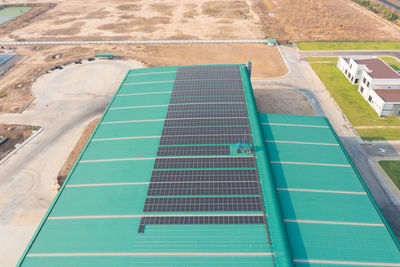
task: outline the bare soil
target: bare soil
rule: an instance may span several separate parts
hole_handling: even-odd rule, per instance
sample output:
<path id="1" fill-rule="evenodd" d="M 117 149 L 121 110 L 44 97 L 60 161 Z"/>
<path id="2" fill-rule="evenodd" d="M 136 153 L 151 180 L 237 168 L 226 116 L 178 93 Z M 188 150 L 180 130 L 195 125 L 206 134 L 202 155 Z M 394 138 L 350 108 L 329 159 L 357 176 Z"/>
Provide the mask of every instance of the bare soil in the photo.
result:
<path id="1" fill-rule="evenodd" d="M 15 149 L 15 145 L 17 144 L 21 144 L 23 142 L 32 135 L 32 126 L 25 125 L 7 124 L 0 124 L 0 136 L 4 136 L 8 137 L 8 139 L 5 143 L 1 144 L 0 145 L 0 160 L 13 150 Z"/>
<path id="2" fill-rule="evenodd" d="M 284 89 L 254 89 L 254 95 L 256 102 L 258 112 L 263 113 L 283 114 L 304 115 L 315 115 L 315 112 L 313 110 L 306 97 L 305 97 L 300 93 L 294 90 Z"/>
<path id="3" fill-rule="evenodd" d="M 0 96 L 0 112 L 22 112 L 34 99 L 30 91 L 32 83 L 38 78 L 55 66 L 61 66 L 79 59 L 86 59 L 94 56 L 95 53 L 104 52 L 114 52 L 116 56 L 141 61 L 149 66 L 157 66 L 199 64 L 227 64 L 240 63 L 244 64 L 249 61 L 253 61 L 253 77 L 260 78 L 278 77 L 287 73 L 287 68 L 276 47 L 271 47 L 261 44 L 236 44 L 232 45 L 220 44 L 203 44 L 199 45 L 175 45 L 141 46 L 122 45 L 116 46 L 108 45 L 92 46 L 88 45 L 75 47 L 71 46 L 35 46 L 9 48 L 14 53 L 25 56 L 17 62 L 15 66 L 7 72 L 7 74 L 0 78 Z M 175 36 L 178 38 L 185 36 Z"/>
<path id="4" fill-rule="evenodd" d="M 0 40 L 44 40 L 55 39 L 53 37 L 77 40 L 84 38 L 95 39 L 114 39 L 123 37 L 125 39 L 168 39 L 178 35 L 190 37 L 195 36 L 200 39 L 257 39 L 263 37 L 262 26 L 258 17 L 251 5 L 251 0 L 238 0 L 204 1 L 199 2 L 194 0 L 168 1 L 153 1 L 137 0 L 133 2 L 126 0 L 70 0 L 60 2 L 44 16 L 11 32 L 0 33 Z M 226 18 L 231 20 L 230 24 L 219 23 L 220 18 Z M 39 1 L 32 0 L 32 4 Z M 16 23 L 8 23 L 12 26 Z"/>
<path id="5" fill-rule="evenodd" d="M 84 130 L 81 135 L 79 139 L 71 153 L 69 154 L 68 158 L 62 167 L 57 178 L 58 183 L 61 187 L 64 182 L 72 168 L 89 139 L 96 126 L 100 119 L 101 118 L 96 118 L 96 119 L 89 123 Z"/>
<path id="6" fill-rule="evenodd" d="M 349 0 L 277 0 L 266 0 L 262 1 L 254 1 L 254 9 L 257 10 L 264 27 L 265 35 L 273 36 L 279 39 L 294 41 L 341 40 L 339 41 L 352 40 L 400 40 L 400 34 L 399 27 L 377 16 L 366 9 L 355 4 Z M 269 16 L 270 12 L 274 14 L 274 17 Z"/>

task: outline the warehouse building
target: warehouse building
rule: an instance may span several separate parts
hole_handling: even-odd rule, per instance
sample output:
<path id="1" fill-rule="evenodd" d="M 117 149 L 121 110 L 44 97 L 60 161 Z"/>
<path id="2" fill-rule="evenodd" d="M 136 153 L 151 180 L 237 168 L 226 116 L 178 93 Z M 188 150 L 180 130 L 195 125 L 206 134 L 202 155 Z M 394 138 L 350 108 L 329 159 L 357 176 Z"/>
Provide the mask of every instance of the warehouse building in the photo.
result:
<path id="1" fill-rule="evenodd" d="M 326 118 L 320 117 L 268 114 L 258 114 L 246 65 L 205 65 L 150 68 L 129 71 L 29 244 L 18 265 L 23 266 L 295 266 L 400 266 L 400 255 L 396 240 L 365 185 Z"/>
<path id="2" fill-rule="evenodd" d="M 400 74 L 393 70 L 390 66 L 380 59 L 376 57 L 362 58 L 356 58 L 344 57 L 340 56 L 338 60 L 337 67 L 342 71 L 352 84 L 359 84 L 358 91 L 380 116 L 400 116 Z"/>

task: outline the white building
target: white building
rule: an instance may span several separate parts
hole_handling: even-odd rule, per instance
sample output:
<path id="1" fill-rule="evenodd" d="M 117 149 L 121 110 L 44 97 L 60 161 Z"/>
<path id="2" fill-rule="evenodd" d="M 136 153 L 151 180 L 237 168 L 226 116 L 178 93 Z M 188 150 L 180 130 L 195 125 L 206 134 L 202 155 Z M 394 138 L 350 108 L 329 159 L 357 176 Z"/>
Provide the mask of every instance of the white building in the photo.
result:
<path id="1" fill-rule="evenodd" d="M 380 59 L 375 57 L 365 58 L 361 58 L 339 57 L 337 66 L 353 84 L 359 84 L 358 90 L 360 93 L 368 102 L 380 116 L 400 116 L 400 74 L 395 71 L 388 65 Z"/>

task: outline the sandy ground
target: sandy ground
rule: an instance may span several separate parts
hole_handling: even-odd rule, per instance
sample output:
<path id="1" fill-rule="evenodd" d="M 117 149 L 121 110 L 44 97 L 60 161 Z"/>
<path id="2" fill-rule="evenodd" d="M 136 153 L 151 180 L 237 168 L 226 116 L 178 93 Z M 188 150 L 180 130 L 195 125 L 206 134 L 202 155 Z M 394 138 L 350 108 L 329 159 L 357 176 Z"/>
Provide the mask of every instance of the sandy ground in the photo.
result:
<path id="1" fill-rule="evenodd" d="M 254 1 L 267 34 L 272 35 L 279 39 L 285 39 L 293 41 L 339 40 L 343 41 L 350 40 L 400 40 L 400 28 L 389 22 L 381 18 L 364 8 L 357 5 L 349 0 L 266 0 L 262 1 Z M 269 13 L 273 13 L 274 17 L 267 16 Z"/>
<path id="2" fill-rule="evenodd" d="M 190 45 L 170 45 L 148 46 L 135 46 L 125 45 L 113 46 L 109 45 L 95 46 L 86 45 L 77 47 L 65 46 L 17 47 L 14 49 L 8 49 L 5 51 L 25 55 L 7 74 L 0 78 L 0 92 L 5 92 L 6 97 L 0 98 L 0 111 L 5 112 L 20 112 L 26 108 L 34 99 L 30 89 L 33 82 L 48 70 L 55 66 L 72 62 L 79 59 L 86 59 L 99 52 L 114 52 L 116 56 L 121 56 L 126 58 L 139 60 L 150 66 L 161 66 L 172 65 L 234 63 L 240 63 L 245 64 L 249 61 L 253 61 L 253 77 L 265 78 L 268 77 L 278 77 L 283 75 L 288 71 L 282 59 L 278 49 L 275 47 L 269 47 L 263 44 L 236 44 L 232 45 L 222 44 L 194 44 Z"/>
<path id="3" fill-rule="evenodd" d="M 85 62 L 81 65 L 71 65 L 62 70 L 56 71 L 43 76 L 34 83 L 32 92 L 35 98 L 33 105 L 22 113 L 5 113 L 0 115 L 0 124 L 7 124 L 11 122 L 17 124 L 30 124 L 43 126 L 44 130 L 30 142 L 21 149 L 0 167 L 0 266 L 14 266 L 33 234 L 57 192 L 57 177 L 61 168 L 71 152 L 85 127 L 103 112 L 128 70 L 132 68 L 143 67 L 136 61 L 116 61 L 100 60 L 92 62 Z"/>
<path id="4" fill-rule="evenodd" d="M 263 37 L 262 27 L 257 15 L 251 6 L 251 0 L 198 1 L 192 0 L 170 1 L 152 1 L 138 0 L 134 1 L 120 0 L 71 0 L 67 1 L 58 1 L 57 6 L 47 12 L 32 24 L 0 37 L 3 40 L 42 39 L 75 39 L 96 38 L 155 39 L 254 39 Z M 9 3 L 18 2 L 10 0 Z M 30 1 L 32 3 L 43 1 Z"/>
<path id="5" fill-rule="evenodd" d="M 315 113 L 308 101 L 302 94 L 294 90 L 286 89 L 254 89 L 254 95 L 256 102 L 258 112 L 263 113 L 283 114 L 306 115 L 315 115 Z"/>
<path id="6" fill-rule="evenodd" d="M 79 139 L 62 167 L 58 175 L 57 180 L 59 185 L 62 186 L 62 185 L 69 174 L 72 168 L 79 156 L 89 139 L 91 135 L 96 127 L 100 119 L 100 117 L 99 117 L 90 122 L 85 128 L 82 133 Z"/>
<path id="7" fill-rule="evenodd" d="M 0 144 L 0 160 L 4 157 L 10 152 L 15 149 L 15 145 L 20 144 L 23 142 L 32 135 L 32 127 L 30 126 L 25 125 L 5 124 L 0 124 L 0 136 L 5 136 L 8 138 L 6 142 L 2 144 Z"/>

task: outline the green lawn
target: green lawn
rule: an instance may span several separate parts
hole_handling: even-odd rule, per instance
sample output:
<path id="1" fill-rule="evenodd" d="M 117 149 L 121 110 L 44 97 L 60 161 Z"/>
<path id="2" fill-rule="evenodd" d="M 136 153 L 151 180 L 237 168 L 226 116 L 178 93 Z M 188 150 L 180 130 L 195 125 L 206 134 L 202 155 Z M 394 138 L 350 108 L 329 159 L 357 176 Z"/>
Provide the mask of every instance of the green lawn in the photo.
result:
<path id="1" fill-rule="evenodd" d="M 389 41 L 387 42 L 377 42 L 372 41 L 368 42 L 300 42 L 296 43 L 298 47 L 302 50 L 400 50 L 400 42 Z"/>
<path id="2" fill-rule="evenodd" d="M 311 66 L 329 91 L 347 117 L 354 126 L 400 126 L 400 120 L 396 117 L 379 117 L 369 104 L 362 97 L 357 90 L 358 86 L 350 83 L 340 71 L 337 67 L 335 63 L 313 63 Z M 381 136 L 386 136 L 386 133 Z"/>
<path id="3" fill-rule="evenodd" d="M 379 163 L 381 166 L 392 180 L 396 186 L 400 189 L 400 161 L 379 161 Z"/>
<path id="4" fill-rule="evenodd" d="M 313 62 L 337 62 L 338 58 L 339 57 L 307 57 L 307 61 L 312 63 Z"/>
<path id="5" fill-rule="evenodd" d="M 400 69 L 400 63 L 396 58 L 392 57 L 379 57 L 394 69 L 394 70 L 399 71 Z"/>
<path id="6" fill-rule="evenodd" d="M 376 128 L 372 129 L 356 129 L 357 132 L 362 139 L 367 140 L 400 140 L 400 129 L 392 128 Z"/>
<path id="7" fill-rule="evenodd" d="M 30 10 L 33 7 L 25 6 L 15 6 L 11 7 L 6 7 L 2 9 L 0 9 L 0 25 L 1 25 L 17 17 Z"/>

